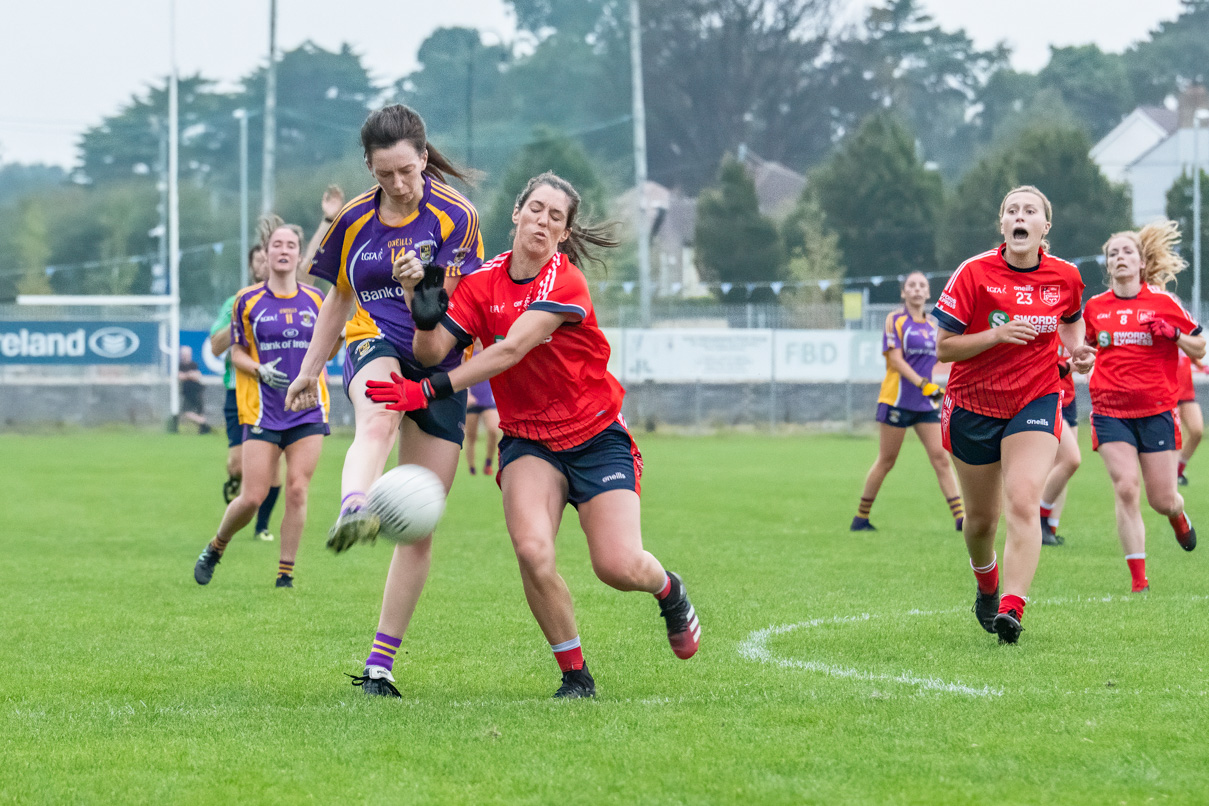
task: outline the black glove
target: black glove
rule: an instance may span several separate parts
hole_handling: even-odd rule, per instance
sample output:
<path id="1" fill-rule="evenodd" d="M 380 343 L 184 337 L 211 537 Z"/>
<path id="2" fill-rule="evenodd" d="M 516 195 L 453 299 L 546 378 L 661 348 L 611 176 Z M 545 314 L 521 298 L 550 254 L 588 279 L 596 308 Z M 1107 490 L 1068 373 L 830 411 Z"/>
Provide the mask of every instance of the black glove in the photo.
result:
<path id="1" fill-rule="evenodd" d="M 1058 363 L 1058 368 L 1059 378 L 1063 379 L 1072 372 L 1072 368 L 1070 360 L 1065 360 Z"/>
<path id="2" fill-rule="evenodd" d="M 434 330 L 445 314 L 448 307 L 449 297 L 444 288 L 445 269 L 440 266 L 425 264 L 424 269 L 424 277 L 415 288 L 411 308 L 412 317 L 418 330 L 427 331 Z"/>

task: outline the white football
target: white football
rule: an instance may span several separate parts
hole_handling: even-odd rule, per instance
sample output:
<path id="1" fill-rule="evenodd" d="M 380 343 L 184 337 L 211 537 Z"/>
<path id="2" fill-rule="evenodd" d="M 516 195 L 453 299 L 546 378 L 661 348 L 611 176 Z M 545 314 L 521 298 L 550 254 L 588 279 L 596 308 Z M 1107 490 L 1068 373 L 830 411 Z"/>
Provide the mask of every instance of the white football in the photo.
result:
<path id="1" fill-rule="evenodd" d="M 410 464 L 398 466 L 384 473 L 368 490 L 366 508 L 380 519 L 379 536 L 398 543 L 412 543 L 433 533 L 444 511 L 446 498 L 444 486 L 436 474 L 422 466 Z"/>

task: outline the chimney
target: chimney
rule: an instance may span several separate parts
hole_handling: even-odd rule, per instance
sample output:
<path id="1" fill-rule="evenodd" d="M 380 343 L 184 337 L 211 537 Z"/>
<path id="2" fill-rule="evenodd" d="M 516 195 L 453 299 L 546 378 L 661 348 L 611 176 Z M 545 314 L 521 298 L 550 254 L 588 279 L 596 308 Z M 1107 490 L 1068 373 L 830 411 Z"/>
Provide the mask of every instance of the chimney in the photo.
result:
<path id="1" fill-rule="evenodd" d="M 1192 128 L 1195 112 L 1200 109 L 1209 109 L 1209 91 L 1202 84 L 1192 84 L 1180 94 L 1178 103 L 1179 129 Z"/>

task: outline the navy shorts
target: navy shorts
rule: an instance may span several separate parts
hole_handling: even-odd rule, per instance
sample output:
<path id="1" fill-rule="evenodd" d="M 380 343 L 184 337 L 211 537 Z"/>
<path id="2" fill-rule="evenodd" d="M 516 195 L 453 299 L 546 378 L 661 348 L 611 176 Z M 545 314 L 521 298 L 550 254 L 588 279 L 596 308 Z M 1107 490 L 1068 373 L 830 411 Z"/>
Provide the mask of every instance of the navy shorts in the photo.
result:
<path id="1" fill-rule="evenodd" d="M 1093 409 L 1091 418 L 1093 450 L 1098 450 L 1101 445 L 1108 442 L 1125 442 L 1134 446 L 1138 453 L 1149 453 L 1179 450 L 1182 446 L 1181 434 L 1176 411 L 1169 411 L 1149 416 L 1137 418 L 1117 418 L 1095 413 Z"/>
<path id="2" fill-rule="evenodd" d="M 495 405 L 487 406 L 470 404 L 466 407 L 467 414 L 480 414 L 487 410 L 493 410 L 497 408 Z"/>
<path id="3" fill-rule="evenodd" d="M 575 506 L 609 490 L 630 490 L 640 494 L 640 480 L 642 469 L 642 458 L 628 430 L 619 423 L 615 423 L 580 445 L 556 452 L 535 440 L 504 436 L 499 444 L 499 469 L 501 474 L 508 464 L 523 456 L 530 455 L 543 459 L 561 472 L 568 482 L 568 501 Z"/>
<path id="4" fill-rule="evenodd" d="M 940 412 L 934 408 L 924 411 L 917 411 L 900 408 L 884 403 L 879 403 L 876 416 L 876 421 L 893 427 L 907 428 L 915 425 L 933 423 L 940 424 Z"/>
<path id="5" fill-rule="evenodd" d="M 424 433 L 449 441 L 461 446 L 464 440 L 467 392 L 463 390 L 447 398 L 431 401 L 426 409 L 406 412 L 405 416 L 413 420 Z M 432 370 L 417 368 L 403 358 L 395 346 L 384 338 L 362 339 L 347 346 L 346 359 L 343 366 L 343 380 L 345 393 L 347 397 L 352 379 L 367 363 L 382 357 L 394 358 L 400 365 L 400 374 L 409 380 L 420 381 L 436 373 Z"/>
<path id="6" fill-rule="evenodd" d="M 1076 428 L 1078 425 L 1077 400 L 1072 399 L 1070 403 L 1062 407 L 1062 419 L 1072 428 Z"/>
<path id="7" fill-rule="evenodd" d="M 248 425 L 243 426 L 243 441 L 255 440 L 269 442 L 283 449 L 304 438 L 316 435 L 327 436 L 331 432 L 327 423 L 307 423 L 282 430 L 274 430 Z"/>
<path id="8" fill-rule="evenodd" d="M 946 410 L 942 419 L 942 439 L 944 446 L 956 458 L 969 465 L 986 465 L 1001 461 L 1001 444 L 1003 439 L 1015 433 L 1034 431 L 1048 433 L 1058 438 L 1060 434 L 1060 394 L 1054 393 L 1033 400 L 1014 416 L 1008 419 L 989 417 L 952 405 L 950 399 L 946 399 Z"/>
<path id="9" fill-rule="evenodd" d="M 239 421 L 236 394 L 235 389 L 227 389 L 223 410 L 229 447 L 239 446 L 244 441 L 243 428 Z"/>

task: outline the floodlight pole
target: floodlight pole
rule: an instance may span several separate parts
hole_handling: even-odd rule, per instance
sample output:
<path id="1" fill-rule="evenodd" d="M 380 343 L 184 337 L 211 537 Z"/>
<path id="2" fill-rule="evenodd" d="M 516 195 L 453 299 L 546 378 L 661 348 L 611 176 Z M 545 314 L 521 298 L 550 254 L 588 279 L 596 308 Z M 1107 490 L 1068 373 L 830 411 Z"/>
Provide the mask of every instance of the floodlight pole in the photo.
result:
<path id="1" fill-rule="evenodd" d="M 239 122 L 240 198 L 240 288 L 247 287 L 249 283 L 247 256 L 249 250 L 248 211 L 248 117 L 247 110 L 240 108 L 233 113 Z"/>
<path id="2" fill-rule="evenodd" d="M 179 345 L 180 311 L 179 261 L 180 253 L 179 222 L 179 136 L 178 73 L 176 59 L 176 4 L 174 0 L 169 3 L 170 17 L 170 56 L 171 70 L 169 79 L 168 198 L 168 259 L 170 304 L 168 328 L 169 362 L 169 394 L 170 412 L 174 424 L 180 413 L 179 367 L 180 353 Z"/>
<path id="3" fill-rule="evenodd" d="M 651 321 L 651 275 L 649 234 L 647 227 L 647 204 L 646 200 L 647 164 L 643 78 L 641 46 L 641 31 L 638 0 L 630 0 L 630 36 L 632 83 L 632 106 L 637 215 L 636 225 L 640 304 L 639 309 L 640 327 L 649 329 Z"/>
<path id="4" fill-rule="evenodd" d="M 1202 120 L 1209 116 L 1209 110 L 1197 109 L 1193 116 L 1193 164 L 1192 168 L 1193 178 L 1193 269 L 1192 314 L 1199 323 L 1202 319 L 1202 295 L 1201 270 L 1202 230 L 1201 170 L 1199 151 L 1200 125 Z"/>
<path id="5" fill-rule="evenodd" d="M 262 200 L 261 208 L 262 214 L 268 214 L 273 211 L 275 204 L 275 146 L 276 124 L 275 120 L 276 96 L 276 0 L 270 0 L 269 58 L 265 89 L 265 109 L 262 178 Z"/>

